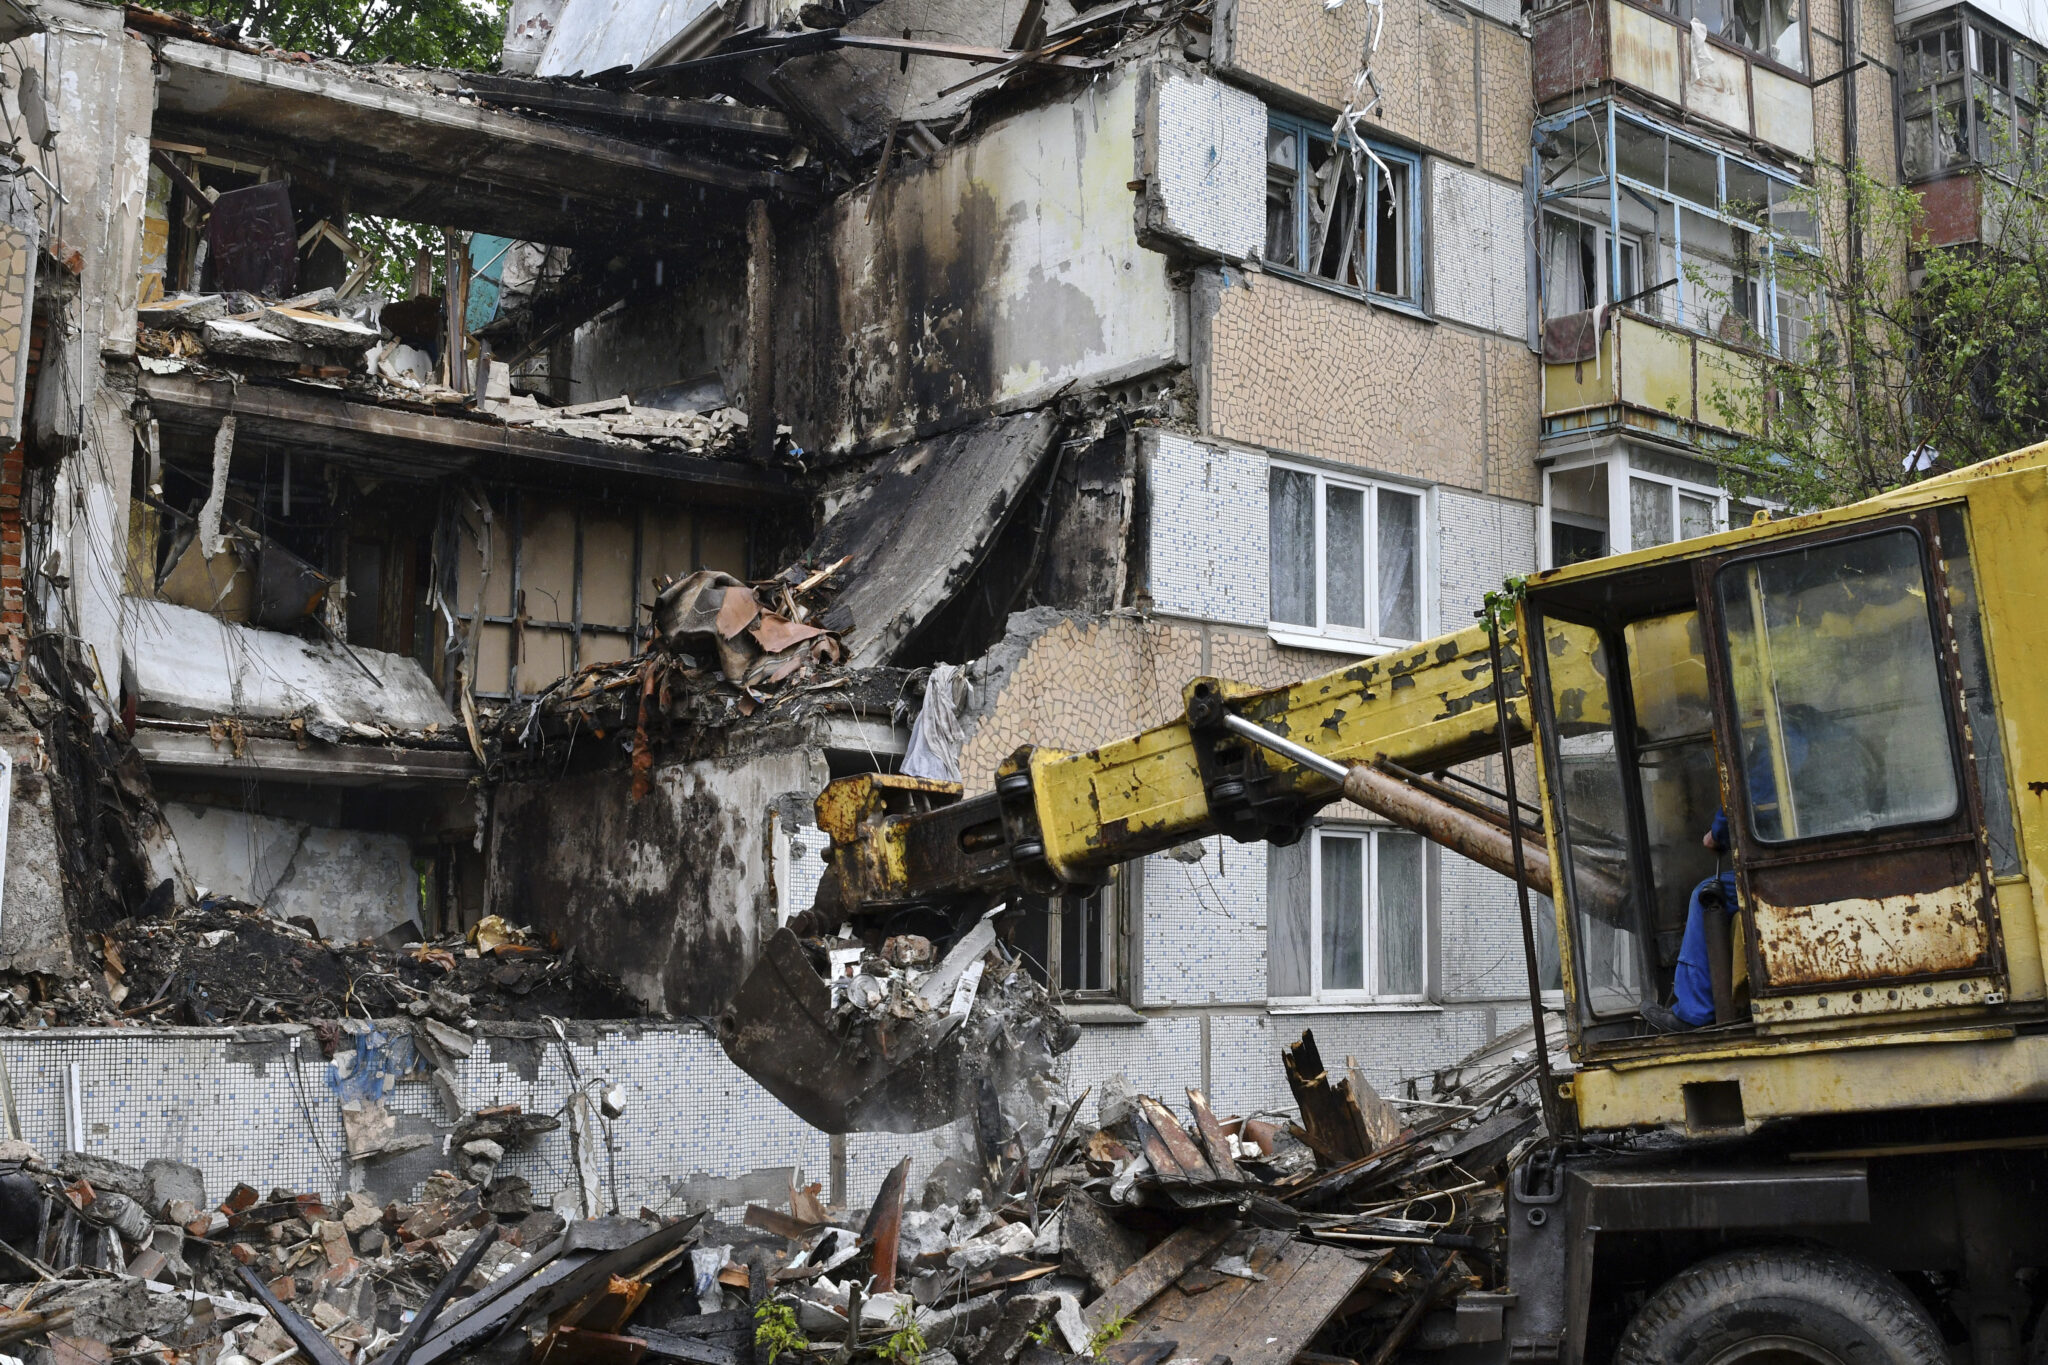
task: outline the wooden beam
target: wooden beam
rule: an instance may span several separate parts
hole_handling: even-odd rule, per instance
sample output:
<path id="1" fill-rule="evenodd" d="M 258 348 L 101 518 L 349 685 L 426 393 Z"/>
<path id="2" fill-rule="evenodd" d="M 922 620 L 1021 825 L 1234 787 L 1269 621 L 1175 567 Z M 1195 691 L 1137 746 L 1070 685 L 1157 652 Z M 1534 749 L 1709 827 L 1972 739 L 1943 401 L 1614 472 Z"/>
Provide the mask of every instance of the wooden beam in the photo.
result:
<path id="1" fill-rule="evenodd" d="M 750 455 L 755 462 L 765 465 L 773 458 L 777 426 L 774 399 L 773 322 L 775 291 L 774 234 L 765 200 L 752 201 L 748 213 L 748 241 L 746 333 L 748 368 L 746 399 L 749 422 Z"/>

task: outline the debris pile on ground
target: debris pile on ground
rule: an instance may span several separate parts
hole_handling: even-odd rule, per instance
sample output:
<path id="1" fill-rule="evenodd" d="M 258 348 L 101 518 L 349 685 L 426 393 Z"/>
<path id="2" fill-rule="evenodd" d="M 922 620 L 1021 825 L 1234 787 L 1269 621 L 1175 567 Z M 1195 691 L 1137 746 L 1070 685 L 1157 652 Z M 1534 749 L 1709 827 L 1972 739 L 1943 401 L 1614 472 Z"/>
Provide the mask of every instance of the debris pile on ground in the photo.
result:
<path id="1" fill-rule="evenodd" d="M 891 1171 L 865 1215 L 823 1207 L 819 1185 L 792 1185 L 785 1207 L 749 1206 L 740 1225 L 694 1217 L 602 1216 L 599 1190 L 566 1192 L 542 1208 L 525 1179 L 497 1173 L 501 1156 L 557 1122 L 508 1107 L 475 1111 L 455 1135 L 467 1172 L 434 1172 L 411 1199 L 390 1202 L 237 1186 L 214 1204 L 201 1171 L 167 1160 L 137 1168 L 71 1152 L 46 1162 L 21 1142 L 0 1144 L 0 1283 L 0 1347 L 46 1343 L 57 1359 L 233 1365 L 298 1357 L 309 1365 L 649 1361 L 728 1365 L 873 1360 L 900 1365 L 1046 1365 L 1089 1359 L 1123 1365 L 1226 1358 L 1234 1365 L 1379 1363 L 1451 1331 L 1450 1300 L 1499 1288 L 1504 1178 L 1542 1131 L 1523 1095 L 1532 1070 L 1522 1059 L 1464 1069 L 1438 1099 L 1382 1100 L 1355 1070 L 1333 1077 L 1307 1033 L 1284 1060 L 1303 1117 L 1218 1118 L 1200 1090 L 1187 1092 L 1186 1120 L 1114 1078 L 1097 1099 L 1095 1124 L 1077 1122 L 1088 1095 L 1047 1106 L 1040 1123 L 1008 1128 L 988 1104 L 910 1200 L 908 1158 Z"/>
<path id="2" fill-rule="evenodd" d="M 1141 1365 L 1179 1359 L 1253 1365 L 1382 1361 L 1449 1329 L 1449 1314 L 1431 1318 L 1459 1295 L 1500 1288 L 1505 1174 L 1540 1139 L 1541 1120 L 1524 1095 L 1532 1070 L 1522 1059 L 1468 1072 L 1444 1099 L 1385 1101 L 1354 1069 L 1333 1076 L 1307 1033 L 1284 1060 L 1303 1119 L 1218 1118 L 1200 1090 L 1189 1090 L 1185 1117 L 1114 1082 L 1097 1102 L 1097 1124 L 1076 1126 L 1086 1096 L 1048 1111 L 1042 1137 L 997 1131 L 981 1116 L 971 1152 L 942 1161 L 917 1204 L 906 1203 L 907 1161 L 891 1175 L 864 1221 L 834 1221 L 794 1192 L 789 1209 L 749 1208 L 747 1223 L 785 1238 L 792 1254 L 770 1276 L 776 1305 L 761 1316 L 814 1354 L 901 1359 L 906 1340 L 973 1365 L 1043 1365 L 1078 1357 Z"/>
<path id="3" fill-rule="evenodd" d="M 395 942 L 402 934 L 350 943 L 322 938 L 318 924 L 306 918 L 284 919 L 231 897 L 210 895 L 198 907 L 164 918 L 126 918 L 91 939 L 105 980 L 100 990 L 85 982 L 60 985 L 42 977 L 0 982 L 0 1025 L 46 1027 L 143 1023 L 205 1026 L 398 1017 L 446 1018 L 449 1023 L 573 1017 L 625 1018 L 643 1012 L 621 983 L 523 930 L 490 916 L 465 934 L 423 942 Z"/>
<path id="4" fill-rule="evenodd" d="M 219 1204 L 208 1203 L 203 1172 L 171 1161 L 152 1161 L 143 1169 L 71 1152 L 46 1163 L 17 1141 L 0 1158 L 0 1280 L 0 1345 L 45 1344 L 56 1361 L 223 1365 L 295 1359 L 303 1365 L 425 1365 L 452 1360 L 569 1361 L 605 1359 L 626 1319 L 635 1318 L 636 1358 L 730 1365 L 750 1335 L 743 1273 L 701 1275 L 700 1215 L 576 1218 L 534 1206 L 526 1180 L 504 1176 L 480 1184 L 437 1171 L 414 1199 L 381 1205 L 357 1192 L 334 1201 L 314 1194 L 236 1186 Z M 687 1318 L 689 1341 L 664 1333 L 660 1324 Z M 727 1310 L 724 1286 L 737 1282 L 736 1308 Z"/>

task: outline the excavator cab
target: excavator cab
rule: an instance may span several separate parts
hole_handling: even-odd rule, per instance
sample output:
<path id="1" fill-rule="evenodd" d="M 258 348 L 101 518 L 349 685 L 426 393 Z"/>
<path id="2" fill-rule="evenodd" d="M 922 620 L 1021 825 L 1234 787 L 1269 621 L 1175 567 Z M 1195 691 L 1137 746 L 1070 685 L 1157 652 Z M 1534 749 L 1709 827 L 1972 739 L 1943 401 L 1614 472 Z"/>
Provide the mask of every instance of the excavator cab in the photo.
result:
<path id="1" fill-rule="evenodd" d="M 1709 914 L 1715 1019 L 1701 1039 L 1999 1002 L 2007 990 L 1993 882 L 2015 866 L 2012 830 L 1964 505 L 1953 503 L 1792 534 L 1749 537 L 1687 554 L 1648 552 L 1538 579 L 1523 602 L 1523 624 L 1531 639 L 1531 700 L 1568 951 L 1563 965 L 1576 1040 L 1589 1057 L 1643 1043 L 1642 1005 L 1669 991 L 1693 889 L 1733 864 L 1735 916 Z M 1703 847 L 1702 835 L 1725 812 L 1729 854 Z"/>

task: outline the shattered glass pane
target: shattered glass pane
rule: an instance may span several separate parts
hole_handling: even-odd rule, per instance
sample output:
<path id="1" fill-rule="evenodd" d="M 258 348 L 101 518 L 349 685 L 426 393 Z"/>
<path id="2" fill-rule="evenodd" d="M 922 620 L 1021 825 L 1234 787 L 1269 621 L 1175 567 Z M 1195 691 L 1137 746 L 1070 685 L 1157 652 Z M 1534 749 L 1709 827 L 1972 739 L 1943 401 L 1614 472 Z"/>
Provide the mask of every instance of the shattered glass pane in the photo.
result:
<path id="1" fill-rule="evenodd" d="M 1423 841 L 1418 835 L 1385 832 L 1377 834 L 1377 904 L 1378 994 L 1390 996 L 1421 996 L 1424 992 L 1424 952 Z"/>
<path id="2" fill-rule="evenodd" d="M 1290 268 L 1298 265 L 1298 225 L 1296 204 L 1299 178 L 1299 138 L 1292 129 L 1270 127 L 1268 135 L 1265 262 Z"/>
<path id="3" fill-rule="evenodd" d="M 1325 625 L 1363 629 L 1365 625 L 1365 491 L 1331 484 L 1325 490 Z"/>
<path id="4" fill-rule="evenodd" d="M 1363 869 L 1364 838 L 1323 833 L 1317 842 L 1320 858 L 1320 902 L 1322 965 L 1322 991 L 1354 991 L 1364 988 Z"/>
<path id="5" fill-rule="evenodd" d="M 1272 469 L 1269 477 L 1270 590 L 1270 617 L 1276 622 L 1316 626 L 1316 582 L 1315 476 L 1278 467 Z"/>
<path id="6" fill-rule="evenodd" d="M 1378 541 L 1379 635 L 1392 639 L 1411 640 L 1420 638 L 1420 496 L 1381 488 L 1378 497 Z"/>

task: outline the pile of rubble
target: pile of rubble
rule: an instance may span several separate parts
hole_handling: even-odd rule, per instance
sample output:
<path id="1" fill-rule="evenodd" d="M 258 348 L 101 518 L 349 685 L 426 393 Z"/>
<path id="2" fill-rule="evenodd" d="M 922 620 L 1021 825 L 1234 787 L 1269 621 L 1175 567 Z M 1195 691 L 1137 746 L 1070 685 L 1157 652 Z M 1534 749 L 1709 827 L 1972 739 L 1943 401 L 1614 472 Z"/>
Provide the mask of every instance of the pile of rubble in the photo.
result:
<path id="1" fill-rule="evenodd" d="M 58 1360 L 240 1365 L 298 1357 L 311 1365 L 648 1360 L 704 1365 L 870 1359 L 901 1365 L 1051 1365 L 1080 1358 L 1129 1365 L 1226 1357 L 1235 1365 L 1384 1361 L 1450 1332 L 1450 1300 L 1500 1289 L 1503 1180 L 1541 1137 L 1525 1059 L 1466 1069 L 1433 1100 L 1383 1101 L 1355 1071 L 1333 1079 L 1306 1033 L 1284 1060 L 1303 1118 L 1217 1118 L 1201 1091 L 1189 1090 L 1185 1124 L 1160 1101 L 1111 1081 L 1092 1125 L 1076 1125 L 1087 1094 L 1008 1129 L 986 1105 L 911 1202 L 908 1158 L 890 1173 L 864 1218 L 824 1207 L 816 1184 L 791 1187 L 785 1207 L 749 1206 L 740 1225 L 694 1217 L 599 1215 L 593 1192 L 566 1192 L 542 1208 L 524 1178 L 499 1174 L 490 1149 L 531 1139 L 554 1121 L 495 1109 L 474 1115 L 456 1135 L 463 1153 L 482 1152 L 463 1175 L 435 1172 L 411 1199 L 390 1202 L 237 1186 L 215 1205 L 198 1170 L 163 1160 L 138 1169 L 70 1152 L 47 1163 L 18 1141 L 0 1148 L 0 1282 L 0 1348 L 44 1342 Z"/>
<path id="2" fill-rule="evenodd" d="M 653 636 L 633 658 L 589 664 L 557 680 L 529 701 L 506 708 L 497 715 L 493 737 L 500 745 L 530 750 L 544 744 L 549 732 L 582 727 L 602 736 L 615 729 L 631 732 L 636 785 L 648 781 L 655 737 L 677 722 L 709 730 L 761 712 L 793 716 L 803 699 L 838 693 L 855 710 L 860 705 L 849 695 L 874 679 L 852 677 L 842 666 L 846 653 L 837 633 L 818 625 L 842 563 L 820 567 L 796 564 L 775 577 L 750 584 L 719 571 L 704 570 L 658 583 L 652 610 Z M 871 698 L 887 713 L 901 701 L 901 672 L 870 669 L 887 695 Z"/>
<path id="3" fill-rule="evenodd" d="M 693 1338 L 683 1350 L 652 1323 L 635 1328 L 655 1358 L 729 1362 L 752 1330 L 744 1308 L 727 1311 L 723 1298 L 735 1276 L 698 1275 L 701 1216 L 566 1218 L 533 1205 L 526 1181 L 512 1176 L 474 1185 L 443 1171 L 425 1180 L 417 1198 L 380 1205 L 358 1193 L 333 1202 L 314 1194 L 236 1186 L 217 1206 L 208 1202 L 201 1171 L 169 1161 L 152 1161 L 143 1169 L 71 1152 L 49 1163 L 13 1142 L 0 1175 L 0 1278 L 0 1347 L 45 1343 L 56 1361 L 101 1364 L 112 1359 L 170 1365 L 252 1365 L 296 1358 L 307 1365 L 491 1360 L 593 1360 L 628 1316 L 663 1321 L 687 1315 Z"/>
<path id="4" fill-rule="evenodd" d="M 37 1027 L 163 1024 L 203 1026 L 318 1021 L 349 1018 L 444 1017 L 451 1023 L 541 1019 L 547 1016 L 625 1018 L 643 1012 L 620 982 L 528 932 L 490 916 L 465 934 L 405 943 L 406 931 L 352 943 L 327 940 L 309 918 L 285 919 L 228 896 L 208 896 L 198 907 L 160 918 L 129 918 L 90 938 L 103 981 L 62 984 L 34 976 L 0 982 L 0 1026 Z"/>
<path id="5" fill-rule="evenodd" d="M 1456 1296 L 1500 1289 L 1505 1176 L 1541 1138 L 1541 1120 L 1524 1093 L 1533 1071 L 1524 1059 L 1469 1072 L 1445 1099 L 1405 1101 L 1416 1119 L 1377 1095 L 1355 1070 L 1333 1079 L 1307 1033 L 1284 1059 L 1303 1120 L 1218 1119 L 1201 1091 L 1189 1090 L 1185 1124 L 1158 1099 L 1117 1090 L 1101 1099 L 1096 1127 L 1074 1127 L 1084 1096 L 1047 1114 L 1043 1136 L 978 1130 L 972 1159 L 950 1158 L 935 1171 L 920 1207 L 904 1207 L 906 1163 L 893 1173 L 861 1226 L 836 1225 L 793 1199 L 790 1212 L 750 1207 L 747 1223 L 785 1237 L 792 1254 L 769 1278 L 788 1317 L 762 1316 L 812 1350 L 901 1360 L 908 1341 L 928 1365 L 945 1355 L 977 1365 L 1043 1365 L 1080 1356 L 1134 1365 L 1181 1359 L 1251 1365 L 1384 1360 L 1451 1328 L 1430 1316 Z"/>

